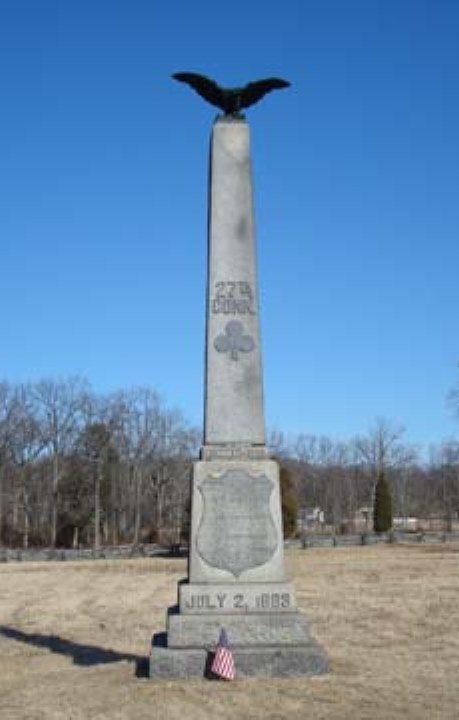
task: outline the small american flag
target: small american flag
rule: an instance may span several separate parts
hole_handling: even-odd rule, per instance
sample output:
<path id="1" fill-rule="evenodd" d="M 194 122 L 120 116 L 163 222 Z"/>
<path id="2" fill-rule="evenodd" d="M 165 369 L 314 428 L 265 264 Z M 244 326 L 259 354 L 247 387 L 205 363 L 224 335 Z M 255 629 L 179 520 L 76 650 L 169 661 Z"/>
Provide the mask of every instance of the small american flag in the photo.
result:
<path id="1" fill-rule="evenodd" d="M 231 680 L 235 678 L 234 658 L 230 649 L 226 631 L 222 627 L 211 668 L 212 673 L 226 680 Z"/>

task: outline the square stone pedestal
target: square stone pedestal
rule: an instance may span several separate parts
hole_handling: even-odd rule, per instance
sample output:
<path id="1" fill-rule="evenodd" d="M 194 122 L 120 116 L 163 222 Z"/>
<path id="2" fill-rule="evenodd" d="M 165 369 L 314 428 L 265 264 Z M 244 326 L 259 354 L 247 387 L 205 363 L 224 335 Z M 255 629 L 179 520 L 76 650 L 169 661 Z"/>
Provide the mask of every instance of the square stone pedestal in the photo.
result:
<path id="1" fill-rule="evenodd" d="M 283 541 L 278 466 L 276 462 L 265 459 L 204 460 L 195 464 L 193 482 L 189 578 L 178 585 L 178 605 L 168 611 L 167 632 L 155 637 L 150 662 L 151 678 L 180 677 L 204 677 L 208 675 L 214 651 L 221 629 L 225 628 L 233 652 L 237 676 L 275 676 L 297 674 L 319 674 L 327 671 L 327 660 L 324 652 L 311 636 L 307 620 L 297 609 L 293 585 L 284 577 Z"/>

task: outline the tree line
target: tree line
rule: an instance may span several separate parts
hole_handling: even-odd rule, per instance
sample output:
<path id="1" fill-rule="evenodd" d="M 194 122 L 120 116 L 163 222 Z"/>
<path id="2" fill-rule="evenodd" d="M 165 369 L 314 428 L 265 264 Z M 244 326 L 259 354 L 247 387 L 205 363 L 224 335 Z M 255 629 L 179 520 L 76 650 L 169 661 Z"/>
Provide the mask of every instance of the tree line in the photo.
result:
<path id="1" fill-rule="evenodd" d="M 100 546 L 104 544 L 155 542 L 177 544 L 187 536 L 189 525 L 191 471 L 201 443 L 200 432 L 186 421 L 180 410 L 169 407 L 154 389 L 143 387 L 103 394 L 96 393 L 85 378 L 72 377 L 63 379 L 46 379 L 31 383 L 0 382 L 0 544 L 10 547 L 44 546 L 51 547 Z M 372 507 L 377 479 L 383 474 L 390 488 L 394 516 L 441 517 L 449 526 L 459 515 L 459 442 L 451 441 L 430 448 L 428 458 L 417 448 L 404 442 L 404 430 L 381 418 L 367 433 L 344 442 L 312 434 L 300 434 L 287 440 L 281 432 L 270 433 L 270 450 L 281 461 L 285 528 L 288 534 L 295 533 L 298 509 L 320 507 L 325 523 L 338 532 L 350 528 L 358 512 Z"/>
<path id="2" fill-rule="evenodd" d="M 156 391 L 149 388 L 138 388 L 102 395 L 95 393 L 84 378 L 69 378 L 14 385 L 7 382 L 0 383 L 0 542 L 8 546 L 69 546 L 132 543 L 150 541 L 177 542 L 185 531 L 189 513 L 189 483 L 192 458 L 196 455 L 199 438 L 197 431 L 185 421 L 180 411 L 166 406 Z"/>
<path id="3" fill-rule="evenodd" d="M 296 501 L 299 507 L 319 507 L 323 512 L 326 524 L 332 526 L 335 532 L 352 530 L 357 521 L 367 518 L 369 529 L 373 525 L 375 494 L 379 481 L 386 483 L 391 500 L 391 514 L 401 520 L 413 517 L 420 520 L 435 519 L 441 522 L 444 529 L 451 529 L 453 522 L 459 518 L 459 441 L 449 440 L 426 449 L 404 442 L 405 430 L 383 418 L 378 418 L 368 432 L 343 442 L 312 434 L 301 434 L 288 440 L 279 432 L 272 435 L 271 446 L 290 476 L 289 484 L 295 488 Z"/>

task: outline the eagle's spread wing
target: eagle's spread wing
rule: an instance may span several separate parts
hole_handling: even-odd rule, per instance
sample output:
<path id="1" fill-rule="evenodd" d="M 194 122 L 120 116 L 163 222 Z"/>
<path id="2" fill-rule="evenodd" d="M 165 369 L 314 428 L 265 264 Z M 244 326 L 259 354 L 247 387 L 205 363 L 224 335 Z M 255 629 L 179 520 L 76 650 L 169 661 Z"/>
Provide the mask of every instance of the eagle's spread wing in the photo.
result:
<path id="1" fill-rule="evenodd" d="M 248 107 L 261 99 L 266 94 L 272 91 L 272 90 L 285 88 L 291 86 L 288 81 L 278 78 L 268 78 L 248 83 L 241 91 L 241 108 Z"/>
<path id="2" fill-rule="evenodd" d="M 222 90 L 218 85 L 218 84 L 205 76 L 196 73 L 182 72 L 174 73 L 172 77 L 177 80 L 188 84 L 203 98 L 210 103 L 224 110 L 224 100 Z"/>

